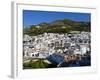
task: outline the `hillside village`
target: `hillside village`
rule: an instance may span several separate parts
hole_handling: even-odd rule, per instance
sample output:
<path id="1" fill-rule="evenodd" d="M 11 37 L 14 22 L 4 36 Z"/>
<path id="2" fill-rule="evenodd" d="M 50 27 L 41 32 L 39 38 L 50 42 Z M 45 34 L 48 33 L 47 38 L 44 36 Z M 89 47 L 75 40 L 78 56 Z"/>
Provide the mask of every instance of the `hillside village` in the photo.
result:
<path id="1" fill-rule="evenodd" d="M 40 68 L 40 65 L 45 68 L 56 67 L 67 67 L 84 66 L 90 66 L 91 64 L 91 34 L 90 22 L 77 22 L 66 19 L 67 20 L 57 20 L 50 23 L 41 23 L 37 25 L 33 25 L 28 28 L 24 29 L 23 38 L 23 63 L 25 63 L 24 66 L 26 69 L 27 67 L 30 68 L 30 63 L 32 68 Z M 46 66 L 42 66 L 45 64 Z M 37 64 L 38 66 L 38 67 L 36 66 Z M 50 66 L 47 66 L 48 64 Z"/>
<path id="2" fill-rule="evenodd" d="M 24 47 L 24 56 L 29 57 L 27 56 L 32 57 L 45 58 L 50 55 L 56 53 L 58 53 L 63 54 L 61 53 L 70 54 L 84 54 L 87 52 L 85 51 L 90 51 L 90 33 L 88 32 L 82 32 L 79 34 L 71 34 L 73 35 L 69 34 L 64 34 L 66 35 L 62 34 L 47 33 L 41 34 L 43 35 L 34 36 L 24 35 L 24 45 L 23 43 Z M 38 57 L 36 54 L 38 54 L 39 53 Z"/>
<path id="3" fill-rule="evenodd" d="M 23 43 L 24 59 L 31 58 L 35 59 L 36 58 L 41 58 L 39 59 L 43 58 L 42 59 L 44 58 L 45 59 L 51 55 L 55 55 L 54 54 L 64 57 L 66 57 L 68 55 L 83 55 L 87 53 L 91 54 L 89 53 L 91 52 L 90 45 L 91 41 L 90 40 L 91 37 L 90 32 L 82 32 L 79 34 L 60 34 L 50 33 L 46 33 L 36 36 L 34 36 L 24 35 Z"/>

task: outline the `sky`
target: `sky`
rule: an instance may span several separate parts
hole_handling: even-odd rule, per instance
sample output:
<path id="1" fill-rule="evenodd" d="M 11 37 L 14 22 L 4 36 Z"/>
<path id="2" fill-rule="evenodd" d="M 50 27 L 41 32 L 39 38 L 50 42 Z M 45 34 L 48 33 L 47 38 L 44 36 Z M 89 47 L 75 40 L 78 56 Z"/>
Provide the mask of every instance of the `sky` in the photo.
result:
<path id="1" fill-rule="evenodd" d="M 54 21 L 57 20 L 69 19 L 75 21 L 80 21 L 89 22 L 91 19 L 91 14 L 89 13 L 82 13 L 68 12 L 59 12 L 45 11 L 41 11 L 27 10 L 23 10 L 23 26 L 25 27 L 29 27 L 31 25 L 35 25 L 39 24 L 43 22 L 45 22 L 49 23 Z"/>

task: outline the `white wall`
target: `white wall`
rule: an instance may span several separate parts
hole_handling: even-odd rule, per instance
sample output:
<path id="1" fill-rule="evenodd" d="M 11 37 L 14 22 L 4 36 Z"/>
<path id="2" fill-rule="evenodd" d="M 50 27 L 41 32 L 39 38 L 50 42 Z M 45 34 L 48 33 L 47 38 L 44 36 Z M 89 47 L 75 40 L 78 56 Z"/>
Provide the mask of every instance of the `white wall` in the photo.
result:
<path id="1" fill-rule="evenodd" d="M 0 80 L 11 80 L 10 76 L 11 58 L 11 0 L 1 0 L 0 5 Z M 99 0 L 34 0 L 34 2 L 42 3 L 53 4 L 60 4 L 58 5 L 69 4 L 65 2 L 62 1 L 74 1 L 73 5 L 76 5 L 77 4 L 90 6 L 94 5 L 98 7 L 97 14 L 98 22 L 97 33 L 99 34 L 95 34 L 99 36 L 95 38 L 97 38 L 96 40 L 98 41 L 95 41 L 99 43 L 98 44 L 96 48 L 97 48 L 97 52 L 100 52 L 100 44 L 99 46 L 100 42 L 100 25 L 99 27 L 100 23 L 100 7 L 99 2 L 100 4 Z M 85 74 L 68 75 L 66 75 L 63 77 L 59 76 L 59 80 L 98 80 L 100 79 L 99 74 L 100 76 L 100 68 L 99 70 L 100 64 L 100 57 L 99 59 L 100 54 L 98 54 L 98 61 L 97 59 L 98 65 L 98 69 L 97 73 Z M 54 80 L 58 80 L 56 76 L 54 79 Z M 24 79 L 27 80 L 34 80 L 32 79 Z M 44 80 L 49 80 L 50 78 L 49 79 L 47 78 Z M 80 2 L 75 2 L 78 1 Z M 38 79 L 41 80 L 43 79 Z M 26 0 L 28 1 L 30 0 Z"/>

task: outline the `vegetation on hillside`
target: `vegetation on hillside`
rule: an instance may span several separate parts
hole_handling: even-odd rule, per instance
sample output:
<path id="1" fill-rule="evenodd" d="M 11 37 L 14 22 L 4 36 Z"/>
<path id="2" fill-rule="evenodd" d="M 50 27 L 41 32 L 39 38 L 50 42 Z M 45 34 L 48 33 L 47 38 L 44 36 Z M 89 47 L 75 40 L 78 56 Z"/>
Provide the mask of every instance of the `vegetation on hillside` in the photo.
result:
<path id="1" fill-rule="evenodd" d="M 63 19 L 65 20 L 57 20 L 50 23 L 46 23 L 44 22 L 37 25 L 32 25 L 26 28 L 24 28 L 24 32 L 23 30 L 24 34 L 32 35 L 30 36 L 35 36 L 41 34 L 45 33 L 43 32 L 50 33 L 70 33 L 72 31 L 85 31 L 90 32 L 91 28 L 90 25 L 91 27 L 90 22 L 78 22 L 67 19 Z"/>
<path id="2" fill-rule="evenodd" d="M 24 63 L 23 64 L 23 69 L 32 69 L 35 68 L 33 69 L 42 68 L 49 68 L 56 67 L 56 65 L 46 63 L 45 61 L 44 63 L 44 59 L 38 59 L 38 60 L 34 62 L 35 61 L 30 60 L 30 62 Z"/>

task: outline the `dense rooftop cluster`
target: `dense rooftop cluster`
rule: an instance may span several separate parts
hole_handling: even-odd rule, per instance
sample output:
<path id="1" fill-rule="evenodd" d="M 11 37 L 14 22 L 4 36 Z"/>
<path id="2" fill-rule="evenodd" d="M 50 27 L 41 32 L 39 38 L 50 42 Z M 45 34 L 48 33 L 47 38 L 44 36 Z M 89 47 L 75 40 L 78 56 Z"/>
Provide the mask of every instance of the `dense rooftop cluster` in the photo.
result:
<path id="1" fill-rule="evenodd" d="M 35 54 L 39 54 L 37 53 L 41 54 L 45 55 L 43 54 L 49 54 L 44 56 L 47 57 L 47 56 L 55 53 L 59 53 L 63 54 L 61 53 L 70 54 L 84 54 L 87 52 L 85 51 L 90 51 L 90 41 L 91 43 L 90 38 L 90 33 L 88 32 L 82 32 L 79 34 L 59 34 L 49 33 L 45 33 L 41 35 L 35 36 L 24 35 L 23 43 L 24 51 L 24 56 L 29 57 L 27 56 L 32 57 L 39 57 L 39 55 L 37 56 L 33 55 Z"/>
<path id="2" fill-rule="evenodd" d="M 91 37 L 90 32 L 79 32 L 81 33 L 73 34 L 66 34 L 50 33 L 45 33 L 37 36 L 33 36 L 25 35 L 23 37 L 23 50 L 24 48 L 23 52 L 24 60 L 26 61 L 27 58 L 31 58 L 36 59 L 36 58 L 41 59 L 47 59 L 46 63 L 53 63 L 53 61 L 56 62 L 56 63 L 58 67 L 62 66 L 62 64 L 66 66 L 69 64 L 66 65 L 65 62 L 72 62 L 77 60 L 81 60 L 85 58 L 89 58 L 90 61 L 91 46 L 90 48 L 91 41 Z"/>

